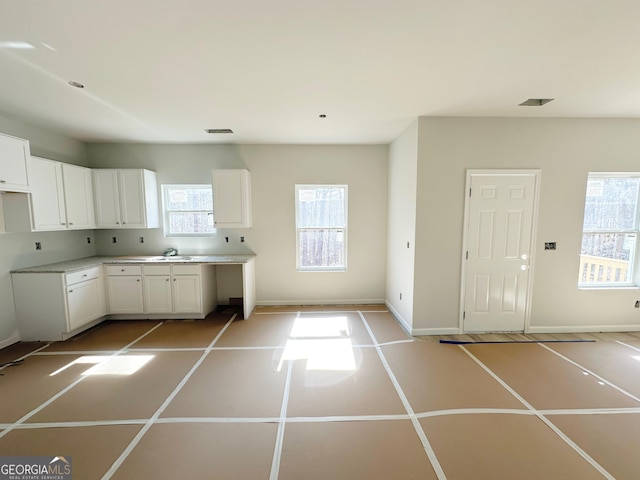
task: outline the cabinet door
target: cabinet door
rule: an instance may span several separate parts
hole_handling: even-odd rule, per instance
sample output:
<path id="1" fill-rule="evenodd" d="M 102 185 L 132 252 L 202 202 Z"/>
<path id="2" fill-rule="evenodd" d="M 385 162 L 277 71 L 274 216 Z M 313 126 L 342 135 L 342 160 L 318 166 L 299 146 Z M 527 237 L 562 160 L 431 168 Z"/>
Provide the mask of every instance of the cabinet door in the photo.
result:
<path id="1" fill-rule="evenodd" d="M 103 284 L 101 280 L 96 278 L 67 287 L 68 331 L 71 331 L 89 322 L 105 315 L 105 305 L 103 291 Z"/>
<path id="2" fill-rule="evenodd" d="M 141 276 L 107 276 L 107 288 L 109 300 L 109 313 L 117 314 L 122 313 L 144 313 L 143 302 L 143 296 Z"/>
<path id="3" fill-rule="evenodd" d="M 172 293 L 171 280 L 169 275 L 157 275 L 151 276 L 145 275 L 144 280 L 145 310 L 146 313 L 169 313 L 173 311 L 172 298 Z"/>
<path id="4" fill-rule="evenodd" d="M 30 176 L 32 192 L 31 197 L 31 203 L 33 230 L 46 231 L 67 229 L 67 222 L 64 201 L 62 172 L 61 163 L 36 157 L 30 157 L 29 162 Z"/>
<path id="5" fill-rule="evenodd" d="M 119 195 L 122 223 L 122 227 L 127 228 L 146 228 L 145 207 L 145 197 L 143 171 L 136 169 L 124 169 L 118 171 L 119 187 L 120 191 Z"/>
<path id="6" fill-rule="evenodd" d="M 97 226 L 103 228 L 120 228 L 121 224 L 117 170 L 113 169 L 95 169 L 92 171 L 95 206 L 95 217 Z"/>
<path id="7" fill-rule="evenodd" d="M 202 311 L 200 275 L 178 275 L 173 277 L 172 281 L 173 287 L 174 312 L 179 313 L 198 313 Z"/>
<path id="8" fill-rule="evenodd" d="M 64 189 L 64 196 L 67 221 L 67 225 L 69 229 L 90 229 L 95 227 L 95 218 L 93 198 L 93 191 L 91 173 L 90 168 L 67 164 L 62 164 L 62 174 Z"/>
<path id="9" fill-rule="evenodd" d="M 27 164 L 30 154 L 29 145 L 28 141 L 16 137 L 0 134 L 0 190 L 15 191 L 30 191 L 30 187 Z"/>
<path id="10" fill-rule="evenodd" d="M 216 228 L 246 228 L 251 227 L 252 222 L 251 215 L 251 195 L 250 174 L 247 170 L 241 169 L 226 169 L 224 170 L 213 170 L 213 194 L 214 220 Z"/>

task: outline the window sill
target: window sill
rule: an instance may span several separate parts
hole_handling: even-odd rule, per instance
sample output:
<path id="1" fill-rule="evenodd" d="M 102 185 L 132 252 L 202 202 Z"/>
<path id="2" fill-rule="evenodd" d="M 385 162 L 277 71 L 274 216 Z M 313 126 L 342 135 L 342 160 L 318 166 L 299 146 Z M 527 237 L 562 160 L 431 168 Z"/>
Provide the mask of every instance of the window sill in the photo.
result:
<path id="1" fill-rule="evenodd" d="M 615 290 L 636 290 L 640 289 L 640 286 L 636 285 L 601 285 L 603 286 L 589 285 L 590 286 L 579 285 L 578 288 L 580 290 L 598 290 L 602 291 Z"/>

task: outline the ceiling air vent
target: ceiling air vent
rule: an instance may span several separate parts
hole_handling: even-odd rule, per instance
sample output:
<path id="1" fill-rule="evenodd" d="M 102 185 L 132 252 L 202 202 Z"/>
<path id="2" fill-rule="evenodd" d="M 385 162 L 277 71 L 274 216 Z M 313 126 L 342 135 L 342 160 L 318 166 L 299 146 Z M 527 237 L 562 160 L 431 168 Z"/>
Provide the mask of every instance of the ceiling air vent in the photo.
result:
<path id="1" fill-rule="evenodd" d="M 531 98 L 519 104 L 519 106 L 542 106 L 552 101 L 554 99 L 550 98 Z"/>
<path id="2" fill-rule="evenodd" d="M 232 129 L 224 128 L 222 129 L 205 129 L 205 132 L 211 134 L 228 134 L 233 133 Z"/>

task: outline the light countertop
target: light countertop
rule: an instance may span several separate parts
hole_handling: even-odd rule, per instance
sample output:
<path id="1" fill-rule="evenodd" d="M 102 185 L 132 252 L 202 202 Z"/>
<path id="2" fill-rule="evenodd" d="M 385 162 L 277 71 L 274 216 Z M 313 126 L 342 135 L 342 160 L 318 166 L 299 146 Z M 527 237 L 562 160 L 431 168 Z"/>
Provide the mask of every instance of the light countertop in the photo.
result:
<path id="1" fill-rule="evenodd" d="M 243 264 L 248 262 L 256 256 L 252 254 L 222 254 L 218 255 L 180 255 L 172 257 L 136 255 L 137 256 L 97 256 L 71 260 L 67 261 L 44 265 L 25 268 L 12 271 L 11 273 L 66 273 L 93 267 L 105 264 L 170 264 L 174 263 L 187 264 Z"/>

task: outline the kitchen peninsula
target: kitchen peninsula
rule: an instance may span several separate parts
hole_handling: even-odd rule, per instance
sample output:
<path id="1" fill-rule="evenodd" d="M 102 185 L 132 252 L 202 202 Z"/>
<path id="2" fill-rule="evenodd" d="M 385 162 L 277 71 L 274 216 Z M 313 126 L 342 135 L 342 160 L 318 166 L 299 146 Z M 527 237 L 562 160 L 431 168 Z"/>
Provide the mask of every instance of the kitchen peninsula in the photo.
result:
<path id="1" fill-rule="evenodd" d="M 255 254 L 227 255 L 215 255 L 90 257 L 12 271 L 12 277 L 19 332 L 22 341 L 36 341 L 64 340 L 107 319 L 204 319 L 218 304 L 216 265 L 238 265 L 242 270 L 242 297 L 244 318 L 248 318 L 255 307 L 256 300 L 255 283 Z"/>

